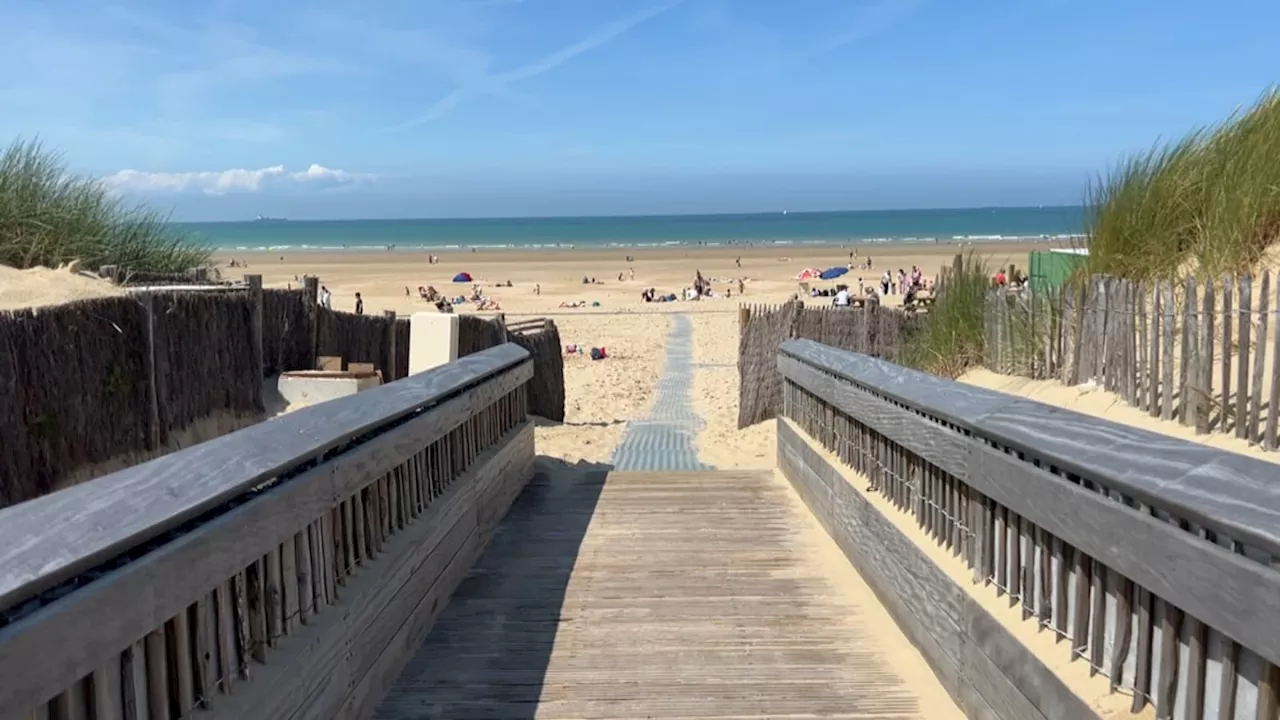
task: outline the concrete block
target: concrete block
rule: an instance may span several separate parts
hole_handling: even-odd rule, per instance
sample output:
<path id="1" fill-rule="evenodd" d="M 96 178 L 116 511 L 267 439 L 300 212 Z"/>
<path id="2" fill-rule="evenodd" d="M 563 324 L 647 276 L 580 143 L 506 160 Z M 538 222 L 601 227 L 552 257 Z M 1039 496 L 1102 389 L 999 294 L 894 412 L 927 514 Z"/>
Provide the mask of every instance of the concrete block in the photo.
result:
<path id="1" fill-rule="evenodd" d="M 279 395 L 291 409 L 313 405 L 349 395 L 376 387 L 381 384 L 381 377 L 377 372 L 357 373 L 338 371 L 298 371 L 283 373 L 278 380 L 277 387 Z"/>
<path id="2" fill-rule="evenodd" d="M 418 312 L 411 316 L 409 364 L 409 374 L 412 375 L 453 362 L 457 359 L 458 352 L 459 320 L 458 316 L 451 313 L 427 312 Z"/>

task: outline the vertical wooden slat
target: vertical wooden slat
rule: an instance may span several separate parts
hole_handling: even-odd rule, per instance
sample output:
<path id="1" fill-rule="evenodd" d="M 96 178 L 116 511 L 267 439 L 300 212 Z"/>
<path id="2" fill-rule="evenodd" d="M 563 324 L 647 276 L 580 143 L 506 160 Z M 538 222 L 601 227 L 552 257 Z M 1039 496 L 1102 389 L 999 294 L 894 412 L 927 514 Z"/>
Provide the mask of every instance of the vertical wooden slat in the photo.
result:
<path id="1" fill-rule="evenodd" d="M 1257 317 L 1258 321 L 1257 337 L 1251 348 L 1253 355 L 1253 366 L 1247 438 L 1250 443 L 1261 443 L 1260 431 L 1262 392 L 1269 326 L 1270 294 L 1271 271 L 1265 271 L 1261 279 Z"/>
<path id="2" fill-rule="evenodd" d="M 169 684 L 169 664 L 165 629 L 162 627 L 149 633 L 145 638 L 147 702 L 150 720 L 169 720 L 171 716 L 171 706 Z"/>
<path id="3" fill-rule="evenodd" d="M 1136 347 L 1137 355 L 1136 364 L 1138 376 L 1137 387 L 1137 406 L 1149 412 L 1152 406 L 1152 372 L 1149 340 L 1150 336 L 1148 322 L 1147 288 L 1145 283 L 1139 283 L 1135 290 L 1136 313 L 1137 317 L 1136 321 L 1138 334 Z"/>
<path id="4" fill-rule="evenodd" d="M 1174 357 L 1175 321 L 1176 317 L 1172 283 L 1166 280 L 1162 285 L 1162 298 L 1163 312 L 1161 319 L 1164 363 L 1162 367 L 1161 386 L 1161 409 L 1160 416 L 1162 420 L 1169 421 L 1173 419 L 1174 371 L 1175 362 Z"/>
<path id="5" fill-rule="evenodd" d="M 91 677 L 92 692 L 91 703 L 93 720 L 124 720 L 124 697 L 121 670 L 121 655 L 113 654 Z"/>
<path id="6" fill-rule="evenodd" d="M 228 694 L 232 692 L 238 663 L 233 652 L 235 635 L 234 612 L 232 605 L 232 583 L 228 580 L 217 587 L 214 594 L 215 612 L 216 620 L 215 624 L 217 651 L 217 677 L 221 692 Z"/>
<path id="7" fill-rule="evenodd" d="M 289 536 L 284 541 L 280 549 L 281 573 L 281 583 L 280 590 L 282 598 L 282 613 L 283 617 L 282 632 L 286 634 L 292 634 L 298 626 L 299 604 L 298 600 L 299 595 L 296 536 Z"/>
<path id="8" fill-rule="evenodd" d="M 1160 413 L 1161 379 L 1163 375 L 1161 355 L 1161 326 L 1162 308 L 1160 290 L 1161 284 L 1157 281 L 1154 285 L 1151 295 L 1151 311 L 1150 318 L 1151 326 L 1150 337 L 1148 379 L 1148 389 L 1149 395 L 1147 408 L 1149 416 L 1158 417 Z M 1168 362 L 1167 357 L 1164 362 Z"/>
<path id="9" fill-rule="evenodd" d="M 1200 318 L 1198 355 L 1195 366 L 1199 372 L 1195 385 L 1197 389 L 1195 424 L 1197 434 L 1204 434 L 1208 432 L 1210 416 L 1214 405 L 1212 392 L 1215 303 L 1215 290 L 1212 278 L 1206 279 L 1203 294 L 1203 310 Z"/>
<path id="10" fill-rule="evenodd" d="M 1197 402 L 1199 395 L 1195 388 L 1200 378 L 1197 348 L 1199 338 L 1197 316 L 1199 309 L 1196 280 L 1192 277 L 1187 277 L 1185 285 L 1185 295 L 1182 336 L 1183 340 L 1182 357 L 1183 361 L 1180 370 L 1180 385 L 1179 422 L 1185 425 L 1195 424 Z"/>
<path id="11" fill-rule="evenodd" d="M 269 645 L 275 647 L 278 638 L 283 634 L 283 615 L 281 566 L 279 547 L 274 547 L 264 556 L 264 585 L 266 612 L 266 640 Z"/>
<path id="12" fill-rule="evenodd" d="M 1239 278 L 1239 301 L 1240 315 L 1238 325 L 1239 331 L 1237 345 L 1237 391 L 1235 411 L 1235 433 L 1237 438 L 1249 438 L 1248 427 L 1247 402 L 1251 394 L 1249 388 L 1249 362 L 1251 349 L 1252 311 L 1252 277 L 1247 273 Z"/>
<path id="13" fill-rule="evenodd" d="M 191 648 L 191 626 L 189 618 L 189 607 L 177 614 L 168 624 L 168 633 L 170 652 L 170 668 L 176 692 L 178 717 L 184 717 L 196 707 L 196 680 Z"/>
<path id="14" fill-rule="evenodd" d="M 314 524 L 312 523 L 295 535 L 295 562 L 297 595 L 299 622 L 304 625 L 310 622 L 315 600 L 314 576 L 313 572 L 314 568 L 311 551 L 313 538 L 313 530 Z"/>
<path id="15" fill-rule="evenodd" d="M 249 661 L 253 654 L 253 636 L 251 627 L 252 623 L 250 607 L 248 576 L 246 569 L 237 573 L 232 579 L 232 606 L 234 613 L 236 648 L 236 655 L 239 665 L 238 678 L 244 680 L 249 680 L 251 676 Z"/>
<path id="16" fill-rule="evenodd" d="M 1218 430 L 1222 433 L 1230 433 L 1228 420 L 1232 417 L 1231 407 L 1232 373 L 1232 344 L 1234 340 L 1233 327 L 1235 320 L 1233 309 L 1233 297 L 1232 293 L 1233 279 L 1231 275 L 1226 275 L 1223 279 L 1224 288 L 1222 314 L 1222 338 L 1221 377 L 1222 386 L 1221 413 Z"/>
<path id="17" fill-rule="evenodd" d="M 207 708 L 211 706 L 216 681 L 215 660 L 215 640 L 212 632 L 214 620 L 213 613 L 214 609 L 208 593 L 197 600 L 194 610 L 195 668 L 196 690 L 199 707 Z"/>
<path id="18" fill-rule="evenodd" d="M 1280 418 L 1280 275 L 1277 275 L 1276 290 L 1277 296 L 1273 311 L 1276 315 L 1277 320 L 1273 328 L 1271 353 L 1272 367 L 1272 374 L 1270 386 L 1266 427 L 1264 441 L 1264 448 L 1268 450 L 1275 450 L 1280 442 L 1277 437 L 1278 426 Z"/>
<path id="19" fill-rule="evenodd" d="M 261 663 L 267 663 L 268 629 L 268 616 L 266 592 L 263 564 L 262 560 L 256 560 L 246 568 L 245 575 L 249 640 L 249 656 Z"/>
<path id="20" fill-rule="evenodd" d="M 151 717 L 147 681 L 146 645 L 144 639 L 126 648 L 121 657 L 122 701 L 123 717 L 127 720 L 147 720 Z"/>

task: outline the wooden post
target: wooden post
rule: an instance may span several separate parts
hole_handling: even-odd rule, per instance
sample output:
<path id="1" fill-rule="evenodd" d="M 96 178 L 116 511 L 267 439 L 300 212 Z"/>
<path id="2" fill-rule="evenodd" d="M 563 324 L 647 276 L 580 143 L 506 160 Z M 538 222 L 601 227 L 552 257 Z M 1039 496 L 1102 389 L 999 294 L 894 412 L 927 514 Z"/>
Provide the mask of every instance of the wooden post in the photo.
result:
<path id="1" fill-rule="evenodd" d="M 1252 438 L 1248 434 L 1248 418 L 1247 414 L 1249 395 L 1249 356 L 1252 349 L 1251 337 L 1252 321 L 1252 278 L 1248 273 L 1238 279 L 1240 316 L 1238 322 L 1239 333 L 1237 345 L 1238 359 L 1237 388 L 1235 420 L 1236 437 L 1247 439 L 1252 443 Z"/>
<path id="2" fill-rule="evenodd" d="M 397 319 L 395 310 L 384 310 L 384 316 L 387 321 L 387 325 L 385 345 L 387 357 L 383 371 L 384 381 L 388 383 L 397 379 Z"/>
<path id="3" fill-rule="evenodd" d="M 146 337 L 147 349 L 144 357 L 147 382 L 147 398 L 149 413 L 147 445 L 149 450 L 154 452 L 160 449 L 162 441 L 162 429 L 160 424 L 158 379 L 156 370 L 157 360 L 156 335 L 157 300 L 155 293 L 148 293 L 142 297 L 147 319 Z"/>
<path id="4" fill-rule="evenodd" d="M 1268 334 L 1270 282 L 1270 271 L 1264 271 L 1261 280 L 1258 311 L 1259 325 L 1256 340 L 1252 345 L 1254 353 L 1247 437 L 1249 443 L 1261 443 L 1260 434 L 1262 391 Z"/>
<path id="5" fill-rule="evenodd" d="M 1209 277 L 1205 282 L 1203 294 L 1203 309 L 1199 330 L 1199 344 L 1197 362 L 1198 376 L 1194 382 L 1197 389 L 1195 424 L 1196 434 L 1207 434 L 1210 416 L 1213 408 L 1212 395 L 1215 289 L 1213 280 Z"/>
<path id="6" fill-rule="evenodd" d="M 309 369 L 317 369 L 318 358 L 319 304 L 319 278 L 315 276 L 304 276 L 304 301 L 307 312 L 310 336 L 310 360 Z"/>
<path id="7" fill-rule="evenodd" d="M 253 390 L 255 406 L 259 412 L 265 412 L 265 404 L 263 395 L 264 365 L 263 320 L 264 314 L 262 276 L 258 274 L 244 275 L 249 288 L 251 320 L 250 327 L 250 344 L 252 365 L 255 369 L 255 380 Z"/>
<path id="8" fill-rule="evenodd" d="M 1223 334 L 1221 366 L 1222 387 L 1221 416 L 1218 430 L 1222 433 L 1228 433 L 1228 425 L 1227 421 L 1231 414 L 1230 405 L 1230 399 L 1232 386 L 1231 367 L 1231 350 L 1233 339 L 1233 314 L 1232 277 L 1228 275 L 1223 278 L 1224 287 L 1223 318 L 1222 324 Z"/>
<path id="9" fill-rule="evenodd" d="M 1194 277 L 1187 277 L 1185 287 L 1182 338 L 1182 360 L 1179 379 L 1180 392 L 1179 415 L 1179 423 L 1186 425 L 1195 425 L 1195 416 L 1194 411 L 1196 394 L 1193 388 L 1199 379 L 1196 344 L 1199 337 L 1197 329 L 1198 312 L 1197 285 Z"/>
<path id="10" fill-rule="evenodd" d="M 1172 281 L 1164 281 L 1162 293 L 1162 336 L 1164 363 L 1162 367 L 1161 386 L 1161 419 L 1167 421 L 1172 420 L 1173 414 L 1174 366 L 1175 311 Z"/>
<path id="11" fill-rule="evenodd" d="M 114 284 L 118 282 L 117 269 L 117 265 L 102 265 L 99 270 L 99 276 L 102 278 L 107 279 Z"/>
<path id="12" fill-rule="evenodd" d="M 505 319 L 505 313 L 498 313 L 495 317 L 495 322 L 499 329 L 500 343 L 504 344 L 509 342 L 509 335 Z"/>

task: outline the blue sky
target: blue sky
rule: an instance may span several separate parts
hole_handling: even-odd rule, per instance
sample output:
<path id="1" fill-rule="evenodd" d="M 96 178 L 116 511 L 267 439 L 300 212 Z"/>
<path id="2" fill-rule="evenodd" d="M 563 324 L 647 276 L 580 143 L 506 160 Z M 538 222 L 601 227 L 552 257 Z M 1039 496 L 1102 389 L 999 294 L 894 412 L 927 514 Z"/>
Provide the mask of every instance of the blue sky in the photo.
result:
<path id="1" fill-rule="evenodd" d="M 120 190 L 191 219 L 232 219 L 260 212 L 300 217 L 433 216 L 697 212 L 1073 203 L 1082 199 L 1085 181 L 1124 154 L 1223 117 L 1280 78 L 1274 46 L 1280 3 L 1246 0 L 1213 4 L 1173 0 L 403 0 L 361 3 L 215 0 L 200 3 L 7 0 L 0 8 L 6 39 L 0 46 L 0 140 L 37 135 L 65 153 L 73 168 L 107 178 Z"/>

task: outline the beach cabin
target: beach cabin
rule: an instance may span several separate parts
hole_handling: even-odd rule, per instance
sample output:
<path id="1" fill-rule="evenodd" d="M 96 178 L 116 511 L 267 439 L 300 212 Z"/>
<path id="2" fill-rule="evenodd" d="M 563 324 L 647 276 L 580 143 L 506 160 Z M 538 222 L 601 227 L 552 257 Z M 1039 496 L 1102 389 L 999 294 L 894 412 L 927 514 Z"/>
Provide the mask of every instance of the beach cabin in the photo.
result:
<path id="1" fill-rule="evenodd" d="M 1055 248 L 1045 251 L 1034 251 L 1030 253 L 1029 268 L 1029 280 L 1031 291 L 1036 292 L 1058 289 L 1064 285 L 1068 278 L 1088 261 L 1089 248 Z"/>

